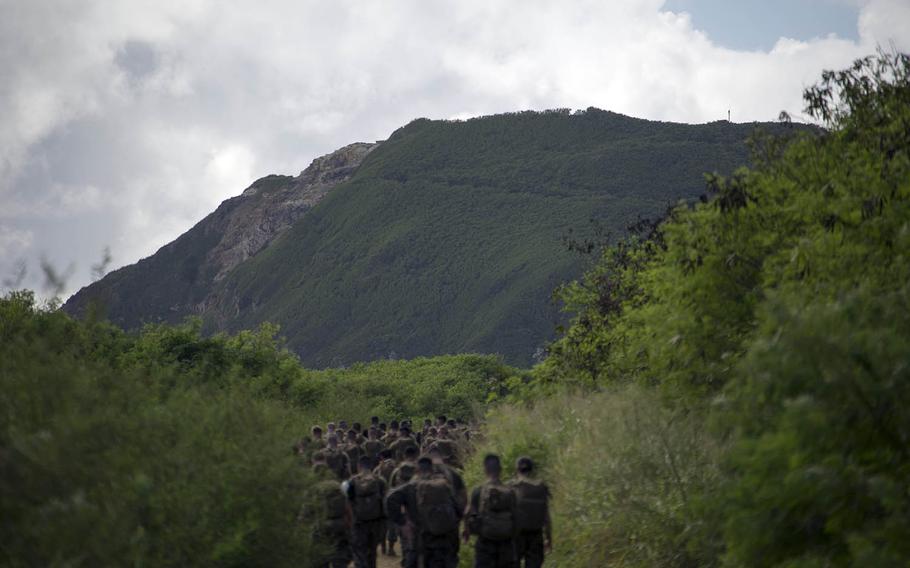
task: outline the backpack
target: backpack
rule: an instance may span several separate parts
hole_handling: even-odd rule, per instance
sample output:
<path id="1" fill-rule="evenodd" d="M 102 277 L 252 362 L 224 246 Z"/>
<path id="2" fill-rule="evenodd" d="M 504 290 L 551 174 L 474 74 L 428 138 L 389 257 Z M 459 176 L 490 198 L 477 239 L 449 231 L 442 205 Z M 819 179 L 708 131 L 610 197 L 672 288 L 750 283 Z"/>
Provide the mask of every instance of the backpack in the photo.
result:
<path id="1" fill-rule="evenodd" d="M 344 476 L 344 460 L 345 454 L 338 450 L 333 450 L 328 448 L 322 451 L 326 459 L 326 463 L 330 470 L 338 476 L 340 477 Z"/>
<path id="2" fill-rule="evenodd" d="M 416 466 L 411 463 L 405 462 L 398 467 L 393 473 L 392 478 L 394 479 L 396 487 L 404 484 L 410 481 L 416 473 Z"/>
<path id="3" fill-rule="evenodd" d="M 385 445 L 381 441 L 377 440 L 368 440 L 363 446 L 365 454 L 371 458 L 375 460 L 381 450 L 385 448 Z"/>
<path id="4" fill-rule="evenodd" d="M 396 440 L 394 444 L 390 447 L 394 452 L 396 460 L 403 461 L 404 459 L 405 450 L 409 447 L 413 447 L 419 451 L 420 449 L 413 437 L 401 437 Z"/>
<path id="5" fill-rule="evenodd" d="M 346 497 L 342 491 L 337 481 L 326 480 L 316 483 L 316 489 L 323 506 L 323 517 L 317 521 L 317 525 L 324 534 L 336 536 L 341 535 L 347 532 L 347 526 L 345 521 L 346 503 Z"/>
<path id="6" fill-rule="evenodd" d="M 359 522 L 371 521 L 379 519 L 383 516 L 383 508 L 382 483 L 380 479 L 372 475 L 367 474 L 355 476 L 352 480 L 354 487 L 354 497 L 352 506 L 355 519 Z"/>
<path id="7" fill-rule="evenodd" d="M 416 489 L 417 511 L 423 529 L 434 535 L 442 535 L 457 531 L 459 519 L 455 506 L 451 488 L 444 477 L 432 477 L 427 479 L 419 479 L 415 481 Z"/>
<path id="8" fill-rule="evenodd" d="M 549 494 L 548 487 L 542 482 L 522 479 L 513 481 L 509 485 L 514 489 L 517 501 L 516 507 L 517 511 L 517 523 L 520 531 L 537 531 L 542 529 L 546 522 Z"/>
<path id="9" fill-rule="evenodd" d="M 514 493 L 507 485 L 488 483 L 482 487 L 479 506 L 480 526 L 480 536 L 492 540 L 506 540 L 513 537 L 515 525 L 512 515 L 512 507 L 515 497 Z"/>
<path id="10" fill-rule="evenodd" d="M 448 459 L 455 457 L 457 452 L 457 448 L 455 442 L 451 440 L 442 438 L 444 439 L 439 439 L 434 442 L 435 447 L 439 450 L 440 453 L 443 458 Z"/>
<path id="11" fill-rule="evenodd" d="M 374 475 L 378 475 L 388 483 L 389 482 L 392 474 L 396 468 L 395 462 L 391 459 L 387 459 L 382 461 L 374 470 Z"/>

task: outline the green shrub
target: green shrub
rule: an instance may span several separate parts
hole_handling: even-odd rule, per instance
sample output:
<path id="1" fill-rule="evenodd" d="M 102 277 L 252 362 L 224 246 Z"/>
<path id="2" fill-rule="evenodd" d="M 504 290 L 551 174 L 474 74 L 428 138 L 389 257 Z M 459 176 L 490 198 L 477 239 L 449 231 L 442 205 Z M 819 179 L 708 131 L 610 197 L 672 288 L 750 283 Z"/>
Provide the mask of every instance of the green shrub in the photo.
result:
<path id="1" fill-rule="evenodd" d="M 907 491 L 910 468 L 908 448 L 910 393 L 910 289 L 906 287 L 897 293 L 878 295 L 862 289 L 835 302 L 817 302 L 801 308 L 783 299 L 772 303 L 760 337 L 743 360 L 741 376 L 731 385 L 723 419 L 739 428 L 739 440 L 730 459 L 734 476 L 712 505 L 722 513 L 730 565 L 767 566 L 898 566 L 910 559 L 910 495 Z"/>
<path id="2" fill-rule="evenodd" d="M 710 565 L 710 554 L 702 552 L 699 495 L 717 484 L 723 446 L 706 432 L 702 413 L 663 406 L 656 394 L 633 386 L 609 392 L 555 395 L 528 405 L 505 405 L 491 411 L 484 427 L 485 437 L 468 469 L 468 478 L 473 484 L 481 481 L 482 456 L 489 451 L 499 454 L 510 472 L 519 456 L 528 455 L 538 464 L 540 476 L 548 482 L 553 492 L 554 551 L 548 562 L 568 566 L 677 566 Z"/>
<path id="3" fill-rule="evenodd" d="M 309 469 L 300 466 L 291 447 L 317 420 L 367 420 L 371 415 L 424 417 L 443 412 L 471 418 L 488 398 L 500 392 L 511 370 L 494 357 L 466 355 L 409 361 L 383 361 L 342 370 L 308 371 L 276 339 L 277 330 L 269 326 L 231 336 L 202 337 L 197 320 L 176 326 L 153 325 L 134 335 L 95 320 L 76 321 L 51 307 L 38 308 L 31 293 L 17 292 L 0 299 L 0 543 L 0 564 L 14 566 L 55 565 L 90 566 L 149 565 L 275 566 L 315 564 L 319 554 L 310 541 L 309 519 L 297 520 L 302 507 L 308 499 Z"/>

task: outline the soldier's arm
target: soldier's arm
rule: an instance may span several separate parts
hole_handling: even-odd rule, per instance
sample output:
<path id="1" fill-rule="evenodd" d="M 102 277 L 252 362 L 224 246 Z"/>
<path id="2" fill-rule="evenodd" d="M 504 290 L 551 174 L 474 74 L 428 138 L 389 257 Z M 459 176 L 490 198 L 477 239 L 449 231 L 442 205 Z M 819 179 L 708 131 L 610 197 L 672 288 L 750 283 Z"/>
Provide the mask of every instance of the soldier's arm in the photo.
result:
<path id="1" fill-rule="evenodd" d="M 511 511 L 513 522 L 513 537 L 516 538 L 520 535 L 518 520 L 517 495 L 514 489 L 512 491 L 511 507 Z"/>
<path id="2" fill-rule="evenodd" d="M 406 521 L 405 516 L 402 511 L 402 506 L 404 505 L 405 497 L 403 488 L 398 488 L 391 491 L 385 499 L 385 506 L 388 517 L 392 522 L 399 526 L 403 525 Z"/>
<path id="3" fill-rule="evenodd" d="M 473 490 L 469 504 L 465 510 L 464 516 L 465 520 L 462 536 L 463 541 L 467 543 L 472 532 L 472 526 L 475 522 L 479 507 L 480 491 L 479 487 Z"/>
<path id="4" fill-rule="evenodd" d="M 462 476 L 457 471 L 451 470 L 453 473 L 453 487 L 455 491 L 455 494 L 459 509 L 463 511 L 466 508 L 468 500 L 467 489 Z"/>
<path id="5" fill-rule="evenodd" d="M 547 502 L 545 517 L 544 533 L 545 537 L 545 546 L 547 550 L 552 550 L 552 524 L 550 510 L 550 494 L 548 486 L 546 489 Z"/>

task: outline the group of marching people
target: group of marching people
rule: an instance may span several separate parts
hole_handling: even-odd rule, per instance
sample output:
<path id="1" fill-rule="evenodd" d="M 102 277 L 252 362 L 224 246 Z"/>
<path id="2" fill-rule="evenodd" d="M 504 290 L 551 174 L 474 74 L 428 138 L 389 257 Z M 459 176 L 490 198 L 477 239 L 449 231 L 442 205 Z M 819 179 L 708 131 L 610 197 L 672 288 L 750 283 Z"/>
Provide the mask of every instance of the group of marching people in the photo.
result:
<path id="1" fill-rule="evenodd" d="M 321 565 L 333 568 L 347 567 L 352 559 L 357 568 L 375 568 L 379 552 L 394 557 L 396 543 L 400 541 L 402 567 L 453 568 L 458 564 L 460 545 L 475 536 L 475 567 L 537 567 L 543 564 L 545 550 L 551 546 L 551 527 L 549 511 L 549 491 L 545 483 L 535 479 L 532 459 L 524 457 L 518 460 L 514 478 L 504 481 L 500 458 L 492 453 L 484 458 L 486 481 L 469 494 L 460 470 L 474 434 L 466 424 L 439 416 L 434 423 L 427 419 L 416 433 L 410 421 L 382 423 L 374 416 L 364 437 L 360 424 L 330 423 L 325 433 L 319 425 L 312 428 L 312 436 L 295 445 L 296 453 L 311 465 L 318 478 L 315 501 L 303 513 L 315 526 L 316 539 L 327 555 Z"/>

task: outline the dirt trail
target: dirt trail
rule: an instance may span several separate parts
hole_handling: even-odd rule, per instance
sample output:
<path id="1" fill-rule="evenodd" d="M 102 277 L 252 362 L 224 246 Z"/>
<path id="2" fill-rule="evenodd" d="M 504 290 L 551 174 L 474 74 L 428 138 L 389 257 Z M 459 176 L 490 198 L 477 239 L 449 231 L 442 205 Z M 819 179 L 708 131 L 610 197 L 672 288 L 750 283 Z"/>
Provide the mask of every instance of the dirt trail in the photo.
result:
<path id="1" fill-rule="evenodd" d="M 378 568 L 400 568 L 400 556 L 391 557 L 380 554 L 378 558 L 377 564 Z"/>

